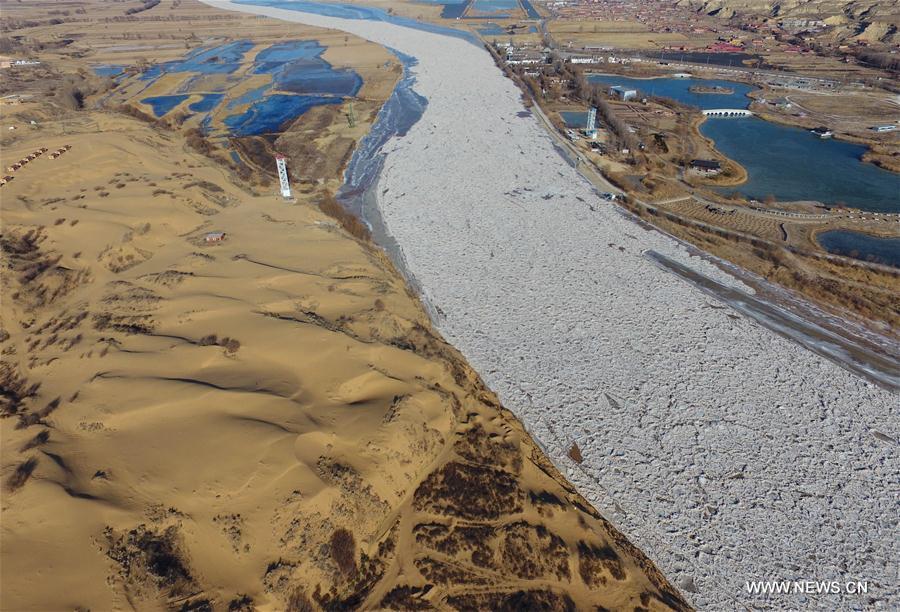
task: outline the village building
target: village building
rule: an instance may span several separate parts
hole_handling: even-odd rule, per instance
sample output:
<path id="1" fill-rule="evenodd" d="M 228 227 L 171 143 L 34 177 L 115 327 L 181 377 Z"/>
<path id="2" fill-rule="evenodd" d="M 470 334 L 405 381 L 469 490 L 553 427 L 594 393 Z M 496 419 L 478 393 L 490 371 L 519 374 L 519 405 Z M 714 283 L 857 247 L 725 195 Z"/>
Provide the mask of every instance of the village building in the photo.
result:
<path id="1" fill-rule="evenodd" d="M 718 175 L 722 170 L 720 162 L 715 160 L 694 159 L 689 162 L 690 169 L 699 173 L 706 175 Z"/>
<path id="2" fill-rule="evenodd" d="M 219 243 L 225 240 L 226 236 L 226 233 L 222 231 L 216 231 L 207 233 L 204 238 L 205 242 L 210 244 Z"/>
<path id="3" fill-rule="evenodd" d="M 637 96 L 637 91 L 633 89 L 629 89 L 622 86 L 614 86 L 609 88 L 609 94 L 615 96 L 624 101 L 636 98 Z"/>

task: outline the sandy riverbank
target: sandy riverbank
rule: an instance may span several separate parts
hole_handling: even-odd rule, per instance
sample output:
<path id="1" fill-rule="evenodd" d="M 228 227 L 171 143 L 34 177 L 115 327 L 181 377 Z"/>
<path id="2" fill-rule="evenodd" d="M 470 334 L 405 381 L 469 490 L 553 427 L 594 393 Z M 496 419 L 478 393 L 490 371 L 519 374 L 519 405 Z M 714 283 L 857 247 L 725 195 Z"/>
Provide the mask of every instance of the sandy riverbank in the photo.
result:
<path id="1" fill-rule="evenodd" d="M 900 593 L 888 562 L 899 554 L 891 529 L 892 484 L 898 469 L 895 397 L 737 315 L 646 261 L 641 252 L 651 248 L 725 282 L 736 284 L 711 266 L 691 258 L 669 238 L 640 228 L 595 197 L 584 180 L 561 159 L 533 117 L 523 117 L 519 91 L 499 73 L 487 53 L 468 43 L 383 23 L 337 19 L 262 7 L 233 5 L 237 9 L 346 30 L 418 57 L 416 91 L 430 100 L 423 117 L 405 137 L 389 142 L 379 190 L 383 216 L 429 301 L 442 314 L 438 324 L 512 410 L 517 413 L 586 496 L 683 586 L 698 607 L 722 609 L 744 602 L 777 608 L 806 605 L 811 599 L 789 596 L 764 601 L 743 591 L 746 579 L 859 577 L 875 584 L 868 596 L 887 608 L 897 604 Z M 860 599 L 831 595 L 813 599 L 825 608 L 865 605 Z M 576 440 L 585 460 L 577 467 L 565 455 Z"/>

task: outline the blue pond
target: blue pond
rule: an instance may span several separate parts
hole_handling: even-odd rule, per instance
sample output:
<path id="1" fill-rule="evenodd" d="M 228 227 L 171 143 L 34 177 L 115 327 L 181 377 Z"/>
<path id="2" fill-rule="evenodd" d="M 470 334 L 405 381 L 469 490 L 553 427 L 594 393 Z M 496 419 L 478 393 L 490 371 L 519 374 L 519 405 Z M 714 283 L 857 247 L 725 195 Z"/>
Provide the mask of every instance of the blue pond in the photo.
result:
<path id="1" fill-rule="evenodd" d="M 488 23 L 478 28 L 478 32 L 483 35 L 491 35 L 493 36 L 504 35 L 508 32 L 504 28 L 499 25 L 495 23 Z"/>
<path id="2" fill-rule="evenodd" d="M 498 13 L 511 11 L 515 11 L 518 7 L 518 0 L 473 0 L 472 6 L 472 10 L 482 13 Z"/>
<path id="3" fill-rule="evenodd" d="M 335 69 L 320 56 L 326 49 L 315 41 L 291 41 L 276 44 L 260 52 L 256 58 L 254 74 L 272 74 L 276 89 L 298 93 L 308 93 L 342 95 L 355 95 L 362 85 L 362 78 L 352 70 L 344 69 Z"/>
<path id="4" fill-rule="evenodd" d="M 705 121 L 700 132 L 715 141 L 717 149 L 743 165 L 749 172 L 748 180 L 737 188 L 740 193 L 760 200 L 771 194 L 782 200 L 817 200 L 827 204 L 842 204 L 865 210 L 887 212 L 900 212 L 900 176 L 859 160 L 866 149 L 856 144 L 835 140 L 822 140 L 805 130 L 776 124 L 754 118 L 744 119 L 713 119 Z"/>
<path id="5" fill-rule="evenodd" d="M 740 119 L 709 118 L 700 126 L 701 133 L 714 141 L 717 149 L 743 166 L 749 173 L 748 181 L 728 190 L 761 200 L 769 194 L 783 201 L 816 200 L 831 205 L 841 204 L 864 210 L 886 212 L 900 212 L 900 176 L 860 160 L 865 148 L 859 145 L 837 140 L 822 140 L 805 130 L 769 122 L 753 117 Z M 651 79 L 634 79 L 609 75 L 591 75 L 590 80 L 613 85 L 623 85 L 649 94 L 662 96 L 702 108 L 747 108 L 750 100 L 745 94 L 755 88 L 745 84 L 719 80 L 665 78 Z M 696 94 L 689 91 L 692 85 L 721 86 L 733 88 L 735 94 Z"/>
<path id="6" fill-rule="evenodd" d="M 328 104 L 340 104 L 343 99 L 334 97 L 276 94 L 272 94 L 252 104 L 247 110 L 242 113 L 227 117 L 223 122 L 235 136 L 246 136 L 277 132 L 286 122 L 299 116 L 314 106 Z"/>
<path id="7" fill-rule="evenodd" d="M 118 65 L 109 64 L 105 65 L 98 65 L 93 67 L 94 72 L 99 76 L 115 77 L 123 73 L 127 66 L 123 65 Z"/>
<path id="8" fill-rule="evenodd" d="M 462 16 L 471 1 L 467 0 L 459 3 L 447 3 L 443 4 L 443 8 L 441 14 L 441 18 L 458 18 Z"/>
<path id="9" fill-rule="evenodd" d="M 156 117 L 161 117 L 189 98 L 189 95 L 182 95 L 172 95 L 154 96 L 141 99 L 142 103 L 150 105 Z"/>
<path id="10" fill-rule="evenodd" d="M 157 78 L 165 73 L 172 73 L 193 72 L 203 74 L 230 74 L 237 70 L 246 52 L 253 48 L 253 43 L 249 41 L 237 41 L 211 48 L 203 48 L 192 51 L 184 59 L 167 62 L 155 65 L 144 72 L 141 77 L 142 80 L 149 80 Z"/>
<path id="11" fill-rule="evenodd" d="M 225 95 L 220 93 L 213 93 L 211 94 L 202 94 L 201 100 L 192 103 L 188 106 L 188 110 L 195 112 L 208 112 L 214 109 Z"/>
<path id="12" fill-rule="evenodd" d="M 833 230 L 818 234 L 816 238 L 818 243 L 830 253 L 847 256 L 854 258 L 896 267 L 900 267 L 900 238 L 885 238 L 858 232 L 842 230 Z"/>

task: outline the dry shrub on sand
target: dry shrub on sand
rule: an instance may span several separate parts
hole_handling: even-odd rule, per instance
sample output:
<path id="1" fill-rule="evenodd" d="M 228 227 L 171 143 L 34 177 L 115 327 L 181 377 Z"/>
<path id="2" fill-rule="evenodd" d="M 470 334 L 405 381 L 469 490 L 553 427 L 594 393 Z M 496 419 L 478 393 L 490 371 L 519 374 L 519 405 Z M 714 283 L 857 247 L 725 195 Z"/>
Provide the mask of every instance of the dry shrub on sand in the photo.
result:
<path id="1" fill-rule="evenodd" d="M 18 465 L 7 481 L 7 487 L 10 492 L 15 491 L 22 487 L 32 474 L 38 463 L 37 458 L 32 457 Z"/>
<path id="2" fill-rule="evenodd" d="M 291 593 L 287 601 L 286 612 L 315 612 L 316 608 L 308 598 L 304 590 L 300 588 L 296 588 Z"/>
<path id="3" fill-rule="evenodd" d="M 332 533 L 331 540 L 331 556 L 342 573 L 346 575 L 352 574 L 356 569 L 356 549 L 354 536 L 351 532 L 343 528 L 339 528 Z"/>

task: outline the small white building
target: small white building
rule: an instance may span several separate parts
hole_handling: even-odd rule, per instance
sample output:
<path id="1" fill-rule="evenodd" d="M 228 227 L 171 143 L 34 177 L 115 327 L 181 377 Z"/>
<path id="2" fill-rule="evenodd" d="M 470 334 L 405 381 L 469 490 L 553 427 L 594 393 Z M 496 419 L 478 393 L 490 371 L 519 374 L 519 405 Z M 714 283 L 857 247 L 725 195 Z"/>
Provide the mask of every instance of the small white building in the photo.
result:
<path id="1" fill-rule="evenodd" d="M 622 86 L 614 86 L 609 88 L 609 94 L 617 97 L 624 101 L 636 98 L 637 96 L 637 90 L 632 89 L 628 89 Z"/>

